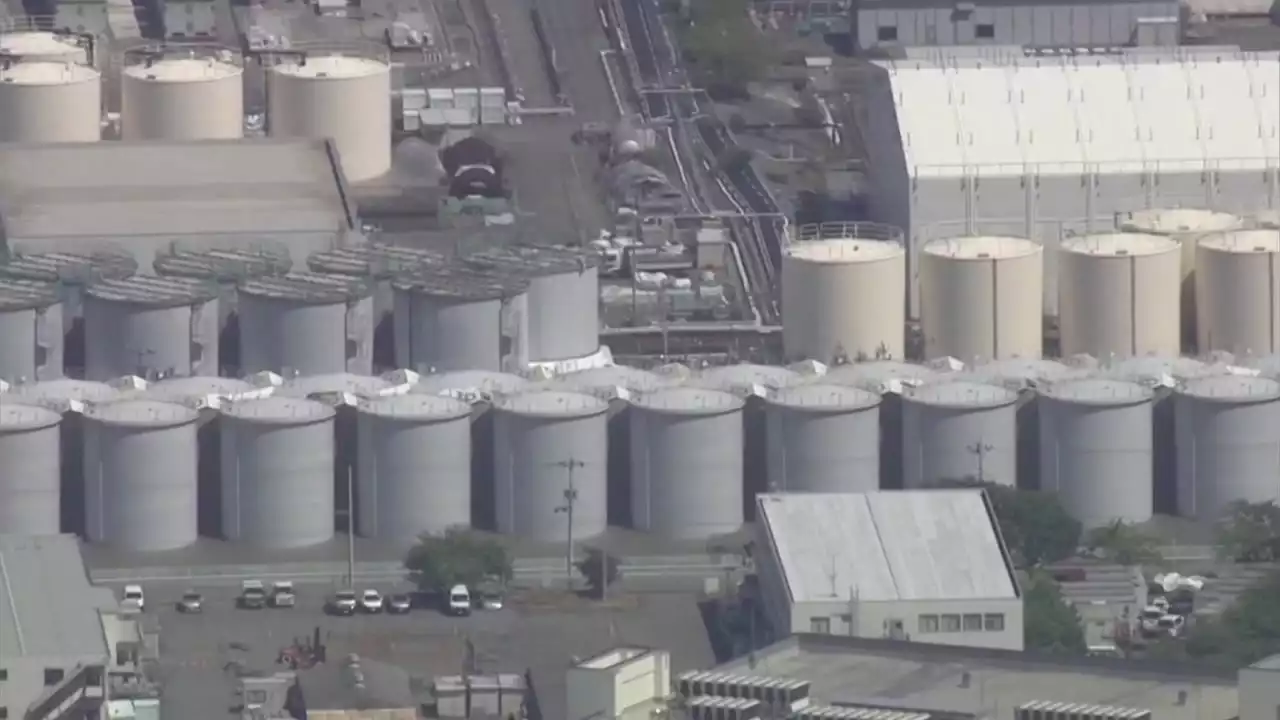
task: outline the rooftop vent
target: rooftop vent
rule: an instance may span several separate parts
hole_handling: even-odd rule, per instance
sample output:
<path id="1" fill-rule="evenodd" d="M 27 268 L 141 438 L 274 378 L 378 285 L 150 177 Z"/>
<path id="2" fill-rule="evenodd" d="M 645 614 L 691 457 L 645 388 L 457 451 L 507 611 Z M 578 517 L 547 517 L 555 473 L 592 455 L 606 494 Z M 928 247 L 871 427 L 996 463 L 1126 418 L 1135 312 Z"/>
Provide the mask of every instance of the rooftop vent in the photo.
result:
<path id="1" fill-rule="evenodd" d="M 1048 701 L 1032 701 L 1021 705 L 1015 711 L 1015 720 L 1152 720 L 1152 711 L 1144 709 Z"/>

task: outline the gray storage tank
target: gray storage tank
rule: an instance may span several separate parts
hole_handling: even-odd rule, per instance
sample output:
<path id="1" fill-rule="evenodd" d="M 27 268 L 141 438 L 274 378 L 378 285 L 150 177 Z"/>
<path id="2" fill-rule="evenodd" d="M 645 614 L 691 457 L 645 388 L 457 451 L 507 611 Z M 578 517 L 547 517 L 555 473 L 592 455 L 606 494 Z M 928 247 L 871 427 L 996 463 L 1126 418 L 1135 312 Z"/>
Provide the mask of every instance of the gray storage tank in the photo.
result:
<path id="1" fill-rule="evenodd" d="M 59 289 L 55 283 L 5 278 L 0 278 L 0 380 L 13 384 L 59 378 L 63 373 L 63 346 L 65 342 Z"/>
<path id="2" fill-rule="evenodd" d="M 182 278 L 165 278 L 137 275 L 130 278 L 100 282 L 86 288 L 84 304 L 84 319 L 86 342 L 86 378 L 93 380 L 105 380 L 130 374 L 153 380 L 161 376 L 219 375 L 217 287 L 207 282 Z"/>
<path id="3" fill-rule="evenodd" d="M 1131 382 L 1094 378 L 1069 380 L 1042 388 L 1040 408 L 1041 489 L 1056 494 L 1065 510 L 1088 528 L 1103 527 L 1113 522 L 1140 523 L 1151 519 L 1153 512 L 1153 421 L 1151 389 Z"/>
<path id="4" fill-rule="evenodd" d="M 880 488 L 880 395 L 863 389 L 835 385 L 811 384 L 781 390 L 768 400 L 768 492 L 877 492 Z"/>
<path id="5" fill-rule="evenodd" d="M 401 276 L 393 282 L 395 364 L 399 367 L 424 372 L 442 372 L 464 370 L 482 370 L 520 372 L 528 367 L 527 277 L 499 271 L 476 271 L 456 264 L 421 269 Z"/>
<path id="6" fill-rule="evenodd" d="M 184 548 L 198 538 L 197 411 L 184 405 L 147 400 L 121 400 L 85 408 L 85 496 L 87 536 L 90 541 L 129 551 L 158 551 Z"/>
<path id="7" fill-rule="evenodd" d="M 306 398 L 272 397 L 228 403 L 223 409 L 221 442 L 223 536 L 263 549 L 286 549 L 312 546 L 329 541 L 334 537 L 334 410 L 327 405 Z"/>
<path id="8" fill-rule="evenodd" d="M 662 390 L 637 397 L 631 424 L 633 527 L 678 540 L 705 539 L 737 531 L 744 522 L 743 477 L 744 448 L 743 399 L 726 392 L 691 387 Z"/>
<path id="9" fill-rule="evenodd" d="M 1204 521 L 1215 521 L 1236 501 L 1255 503 L 1280 501 L 1280 382 L 1271 378 L 1224 375 L 1189 381 L 1175 393 L 1178 509 L 1181 515 Z"/>
<path id="10" fill-rule="evenodd" d="M 357 476 L 358 517 L 357 529 L 362 536 L 395 542 L 411 542 L 422 533 L 441 534 L 452 527 L 469 527 L 471 523 L 471 480 L 470 405 L 452 398 L 419 394 L 409 394 L 362 401 L 359 405 L 359 469 Z"/>
<path id="11" fill-rule="evenodd" d="M 863 389 L 881 394 L 880 417 L 880 489 L 901 489 L 903 478 L 902 392 L 907 388 L 936 380 L 944 374 L 924 365 L 889 360 L 852 363 L 830 367 L 820 381 L 824 384 L 849 386 Z"/>
<path id="12" fill-rule="evenodd" d="M 907 390 L 903 396 L 903 486 L 908 489 L 925 488 L 960 481 L 977 481 L 1009 486 L 1016 486 L 1016 413 L 1017 393 L 1005 387 L 962 381 L 940 381 Z"/>
<path id="13" fill-rule="evenodd" d="M 373 317 L 369 285 L 363 280 L 332 275 L 296 273 L 289 275 L 248 280 L 238 288 L 241 362 L 243 373 L 272 371 L 286 376 L 324 374 L 348 372 L 367 375 L 372 373 Z"/>
<path id="14" fill-rule="evenodd" d="M 603 533 L 607 524 L 607 403 L 597 398 L 577 393 L 546 391 L 499 397 L 495 402 L 494 438 L 495 516 L 498 531 L 538 542 L 565 542 L 569 536 L 568 507 L 572 504 L 572 537 L 585 538 Z"/>
<path id="15" fill-rule="evenodd" d="M 528 325 L 529 329 L 528 358 L 530 362 L 547 362 L 587 357 L 599 351 L 599 305 L 600 301 L 598 271 L 599 259 L 597 255 L 567 248 L 543 246 L 508 246 L 490 250 L 467 258 L 467 262 L 477 267 L 486 267 L 529 276 L 528 303 Z"/>
<path id="16" fill-rule="evenodd" d="M 61 485 L 59 413 L 44 407 L 6 402 L 0 403 L 0 534 L 48 535 L 61 533 Z"/>

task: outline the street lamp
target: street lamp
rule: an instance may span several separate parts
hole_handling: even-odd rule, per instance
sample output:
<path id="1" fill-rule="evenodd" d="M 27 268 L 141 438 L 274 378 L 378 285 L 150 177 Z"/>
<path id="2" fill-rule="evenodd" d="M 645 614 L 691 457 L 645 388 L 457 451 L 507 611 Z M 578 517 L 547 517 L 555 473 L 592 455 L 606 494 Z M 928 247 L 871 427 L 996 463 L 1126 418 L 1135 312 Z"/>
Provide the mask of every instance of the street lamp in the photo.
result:
<path id="1" fill-rule="evenodd" d="M 578 498 L 578 492 L 574 484 L 574 469 L 584 467 L 586 463 L 572 457 L 554 464 L 558 467 L 564 468 L 567 472 L 567 487 L 563 490 L 564 505 L 555 508 L 554 513 L 566 513 L 566 585 L 572 588 L 574 549 L 573 527 L 574 507 Z"/>

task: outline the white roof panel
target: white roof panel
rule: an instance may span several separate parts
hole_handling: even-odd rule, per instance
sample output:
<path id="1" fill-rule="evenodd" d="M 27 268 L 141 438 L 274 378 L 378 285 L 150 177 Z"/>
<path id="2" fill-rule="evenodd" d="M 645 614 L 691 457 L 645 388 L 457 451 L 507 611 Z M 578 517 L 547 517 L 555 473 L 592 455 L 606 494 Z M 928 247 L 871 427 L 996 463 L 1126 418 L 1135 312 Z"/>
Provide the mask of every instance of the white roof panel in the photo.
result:
<path id="1" fill-rule="evenodd" d="M 1023 145 L 1007 140 L 1018 135 L 1017 115 L 999 110 L 1009 106 L 1011 89 L 1006 68 L 996 65 L 957 74 L 953 77 L 953 95 L 956 114 L 963 131 L 960 139 L 965 157 L 981 157 L 984 164 L 1020 166 L 1024 164 Z"/>
<path id="2" fill-rule="evenodd" d="M 1196 160 L 1205 157 L 1205 149 L 1197 125 L 1197 109 L 1189 83 L 1190 73 L 1182 63 L 1162 62 L 1133 64 L 1127 66 L 1131 91 L 1131 98 L 1138 121 L 1138 132 L 1148 160 L 1160 163 Z M 1243 110 L 1242 98 L 1237 97 L 1231 107 L 1237 112 Z M 1241 72 L 1238 64 L 1235 72 Z"/>
<path id="3" fill-rule="evenodd" d="M 951 101 L 950 71 L 928 69 L 923 71 L 908 70 L 901 72 L 893 84 L 902 140 L 907 159 L 907 165 L 920 164 L 961 168 L 965 166 L 965 156 L 959 140 L 960 122 Z"/>
<path id="4" fill-rule="evenodd" d="M 1076 114 L 1083 151 L 1088 161 L 1098 163 L 1114 163 L 1116 171 L 1139 170 L 1145 161 L 1143 145 L 1137 141 L 1137 122 L 1133 104 L 1129 99 L 1130 88 L 1126 74 L 1117 71 L 1117 65 L 1113 62 L 1077 65 L 1069 74 L 1072 96 L 1076 103 Z"/>
<path id="5" fill-rule="evenodd" d="M 1252 60 L 1244 63 L 1250 78 L 1250 88 L 1251 96 L 1257 106 L 1260 119 L 1259 132 L 1262 137 L 1269 157 L 1280 158 L 1280 61 L 1256 57 Z"/>
<path id="6" fill-rule="evenodd" d="M 1059 68 L 1031 67 L 1021 70 L 1012 70 L 1008 73 L 1014 112 L 1010 114 L 1016 117 L 1019 131 L 1014 141 L 1022 144 L 1028 164 L 1080 163 L 1085 161 L 1076 112 L 1063 113 L 1062 108 L 1069 103 L 1075 90 L 1069 82 L 1070 75 Z"/>

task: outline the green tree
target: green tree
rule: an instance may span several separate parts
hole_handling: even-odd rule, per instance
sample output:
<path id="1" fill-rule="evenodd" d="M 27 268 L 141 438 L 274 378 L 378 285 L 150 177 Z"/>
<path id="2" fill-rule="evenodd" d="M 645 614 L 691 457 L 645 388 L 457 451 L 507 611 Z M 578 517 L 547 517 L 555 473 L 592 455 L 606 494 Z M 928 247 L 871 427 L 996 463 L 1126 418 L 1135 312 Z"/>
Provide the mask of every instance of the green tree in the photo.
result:
<path id="1" fill-rule="evenodd" d="M 1215 526 L 1216 542 L 1220 558 L 1237 562 L 1269 562 L 1280 559 L 1280 507 L 1271 501 L 1256 503 L 1238 501 L 1230 506 L 1227 512 Z"/>
<path id="2" fill-rule="evenodd" d="M 1085 654 L 1087 650 L 1081 619 L 1075 608 L 1065 601 L 1057 583 L 1043 570 L 1033 568 L 1024 587 L 1024 642 L 1026 650 L 1066 654 Z"/>
<path id="3" fill-rule="evenodd" d="M 772 61 L 772 55 L 760 32 L 752 23 L 748 15 L 746 0 L 703 0 L 690 6 L 687 22 L 680 33 L 681 43 L 695 83 L 717 98 L 734 99 L 746 97 L 748 84 L 762 78 Z"/>
<path id="4" fill-rule="evenodd" d="M 600 599 L 604 599 L 609 587 L 619 579 L 621 563 L 617 557 L 599 548 L 589 547 L 575 566 L 587 581 L 590 588 Z"/>
<path id="5" fill-rule="evenodd" d="M 1085 545 L 1092 552 L 1108 561 L 1121 565 L 1128 566 L 1160 562 L 1162 558 L 1158 548 L 1158 539 L 1132 524 L 1117 520 L 1108 525 L 1090 530 L 1086 536 Z"/>
<path id="6" fill-rule="evenodd" d="M 510 556 L 501 544 L 467 529 L 449 529 L 443 535 L 422 535 L 406 555 L 403 562 L 411 580 L 419 589 L 430 592 L 438 592 L 460 583 L 474 588 L 484 581 L 491 580 L 504 584 L 510 581 L 512 574 L 512 564 Z"/>
<path id="7" fill-rule="evenodd" d="M 1036 491 L 1024 490 L 988 482 L 979 482 L 970 478 L 943 482 L 944 487 L 977 487 L 985 489 L 989 498 L 1003 537 L 1015 564 L 1021 567 L 1032 567 L 1054 562 L 1074 556 L 1078 550 L 1082 525 L 1067 513 L 1053 494 Z"/>

